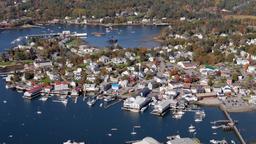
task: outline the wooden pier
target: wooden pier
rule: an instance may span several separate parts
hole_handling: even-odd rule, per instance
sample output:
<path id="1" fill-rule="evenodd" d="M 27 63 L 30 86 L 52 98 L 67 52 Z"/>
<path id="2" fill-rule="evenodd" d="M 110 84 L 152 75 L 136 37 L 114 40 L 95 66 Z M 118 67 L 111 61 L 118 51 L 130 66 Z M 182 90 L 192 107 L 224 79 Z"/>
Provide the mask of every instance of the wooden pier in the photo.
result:
<path id="1" fill-rule="evenodd" d="M 237 127 L 236 128 L 235 122 L 231 117 L 229 113 L 227 111 L 225 107 L 226 106 L 221 105 L 220 107 L 224 113 L 227 118 L 230 122 L 229 124 L 233 126 L 232 127 L 239 140 L 241 143 L 242 144 L 246 144 L 246 143 L 241 134 Z"/>

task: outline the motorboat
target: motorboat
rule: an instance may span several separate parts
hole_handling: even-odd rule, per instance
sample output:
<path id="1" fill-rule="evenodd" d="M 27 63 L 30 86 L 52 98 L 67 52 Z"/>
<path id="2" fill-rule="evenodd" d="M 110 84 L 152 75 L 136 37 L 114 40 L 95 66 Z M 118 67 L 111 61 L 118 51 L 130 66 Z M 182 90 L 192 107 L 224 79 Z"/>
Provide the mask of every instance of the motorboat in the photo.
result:
<path id="1" fill-rule="evenodd" d="M 190 125 L 188 129 L 188 130 L 190 133 L 194 133 L 196 130 L 194 126 L 192 125 Z"/>

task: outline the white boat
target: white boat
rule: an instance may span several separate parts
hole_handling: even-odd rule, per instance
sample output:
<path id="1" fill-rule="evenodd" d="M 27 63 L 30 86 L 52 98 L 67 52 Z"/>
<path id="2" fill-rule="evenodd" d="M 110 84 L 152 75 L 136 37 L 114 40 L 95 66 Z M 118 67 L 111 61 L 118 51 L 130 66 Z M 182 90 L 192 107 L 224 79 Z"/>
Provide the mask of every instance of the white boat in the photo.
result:
<path id="1" fill-rule="evenodd" d="M 110 133 L 106 135 L 111 136 L 113 135 Z"/>
<path id="2" fill-rule="evenodd" d="M 37 115 L 38 113 L 39 115 L 43 113 L 41 111 L 37 111 Z"/>
<path id="3" fill-rule="evenodd" d="M 130 135 L 134 135 L 138 134 L 134 131 L 130 133 L 132 134 Z"/>
<path id="4" fill-rule="evenodd" d="M 44 97 L 46 96 L 42 97 L 38 100 L 40 100 L 44 102 L 48 100 L 48 97 Z"/>
<path id="5" fill-rule="evenodd" d="M 63 143 L 64 144 L 85 144 L 85 142 L 77 142 L 69 140 Z"/>
<path id="6" fill-rule="evenodd" d="M 213 129 L 217 129 L 218 127 L 214 125 L 215 126 L 210 127 Z"/>
<path id="7" fill-rule="evenodd" d="M 115 128 L 112 128 L 111 131 L 117 131 L 119 129 Z"/>
<path id="8" fill-rule="evenodd" d="M 182 115 L 186 112 L 184 112 L 180 110 L 181 111 L 177 111 L 178 116 L 179 115 Z"/>
<path id="9" fill-rule="evenodd" d="M 188 129 L 189 132 L 192 133 L 196 131 L 195 127 L 192 125 L 190 125 Z"/>
<path id="10" fill-rule="evenodd" d="M 139 111 L 143 112 L 149 107 L 147 106 L 146 106 L 140 109 L 142 110 Z"/>
<path id="11" fill-rule="evenodd" d="M 65 106 L 68 102 L 68 100 L 66 99 L 62 99 L 64 100 L 53 100 L 53 102 L 63 103 Z"/>
<path id="12" fill-rule="evenodd" d="M 175 114 L 171 117 L 177 119 L 181 119 L 183 115 Z"/>
<path id="13" fill-rule="evenodd" d="M 195 118 L 195 122 L 202 122 L 202 118 Z"/>
<path id="14" fill-rule="evenodd" d="M 102 107 L 103 105 L 103 103 L 102 103 L 98 106 Z"/>
<path id="15" fill-rule="evenodd" d="M 215 140 L 213 139 L 209 141 L 211 142 L 209 143 L 213 144 L 217 144 L 218 142 Z"/>
<path id="16" fill-rule="evenodd" d="M 76 90 L 72 90 L 71 92 L 71 96 L 78 96 L 79 95 L 77 91 Z"/>
<path id="17" fill-rule="evenodd" d="M 90 106 L 92 106 L 96 103 L 96 99 L 91 99 L 93 100 L 90 100 L 86 103 Z"/>
<path id="18" fill-rule="evenodd" d="M 2 102 L 5 104 L 8 102 L 5 100 Z"/>

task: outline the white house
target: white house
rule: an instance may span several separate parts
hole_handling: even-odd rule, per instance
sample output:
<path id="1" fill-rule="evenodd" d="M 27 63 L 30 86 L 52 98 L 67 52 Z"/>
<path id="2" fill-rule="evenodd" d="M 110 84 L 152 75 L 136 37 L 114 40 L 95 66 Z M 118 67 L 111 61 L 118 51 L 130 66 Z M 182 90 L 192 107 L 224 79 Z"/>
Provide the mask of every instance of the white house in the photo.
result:
<path id="1" fill-rule="evenodd" d="M 236 60 L 236 64 L 239 65 L 244 65 L 249 64 L 249 60 L 240 58 L 237 58 Z"/>
<path id="2" fill-rule="evenodd" d="M 83 90 L 88 92 L 93 91 L 97 91 L 100 89 L 95 85 L 97 84 L 84 84 L 83 86 Z"/>
<path id="3" fill-rule="evenodd" d="M 35 60 L 33 64 L 34 64 L 35 68 L 40 68 L 47 67 L 51 67 L 52 66 L 52 62 L 47 60 Z"/>
<path id="4" fill-rule="evenodd" d="M 127 63 L 127 62 L 126 58 L 116 57 L 118 58 L 113 58 L 112 61 L 112 63 L 117 64 L 123 64 Z"/>
<path id="5" fill-rule="evenodd" d="M 100 62 L 104 63 L 108 63 L 110 61 L 109 57 L 105 56 L 101 56 L 98 60 Z"/>
<path id="6" fill-rule="evenodd" d="M 54 89 L 55 91 L 68 90 L 69 89 L 68 84 L 67 82 L 55 82 L 54 85 Z"/>

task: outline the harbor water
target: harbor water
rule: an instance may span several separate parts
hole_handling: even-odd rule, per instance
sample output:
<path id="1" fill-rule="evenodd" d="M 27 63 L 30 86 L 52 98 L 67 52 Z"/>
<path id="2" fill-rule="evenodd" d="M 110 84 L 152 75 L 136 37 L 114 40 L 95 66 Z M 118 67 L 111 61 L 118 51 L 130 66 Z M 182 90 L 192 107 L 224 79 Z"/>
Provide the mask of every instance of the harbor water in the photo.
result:
<path id="1" fill-rule="evenodd" d="M 224 139 L 229 142 L 233 140 L 239 143 L 233 132 L 225 132 L 221 129 L 213 130 L 209 122 L 226 119 L 223 113 L 219 109 L 212 107 L 208 107 L 202 108 L 205 110 L 206 116 L 201 123 L 194 122 L 194 112 L 188 112 L 179 120 L 173 119 L 171 113 L 168 112 L 164 117 L 159 117 L 151 114 L 149 109 L 142 113 L 138 113 L 128 112 L 121 110 L 122 102 L 105 109 L 99 106 L 101 102 L 98 101 L 92 108 L 86 104 L 87 100 L 83 101 L 83 97 L 79 97 L 76 104 L 70 97 L 67 105 L 60 103 L 53 102 L 51 98 L 44 102 L 37 99 L 31 101 L 23 99 L 21 93 L 5 88 L 5 82 L 1 78 L 0 83 L 0 143 L 14 144 L 27 143 L 35 143 L 39 144 L 52 143 L 61 143 L 68 140 L 84 141 L 90 144 L 120 144 L 128 141 L 137 140 L 149 136 L 154 138 L 161 142 L 167 141 L 166 137 L 172 135 L 178 134 L 182 137 L 197 137 L 203 143 L 208 143 L 212 139 L 220 140 Z M 56 32 L 60 32 L 64 30 L 69 30 L 79 32 L 87 32 L 88 36 L 87 41 L 94 46 L 102 47 L 108 45 L 107 41 L 109 37 L 114 36 L 123 47 L 151 47 L 159 45 L 157 42 L 152 41 L 152 37 L 160 31 L 161 27 L 151 26 L 123 26 L 101 37 L 96 37 L 90 34 L 93 32 L 105 31 L 105 28 L 101 26 L 75 26 L 51 25 L 44 28 L 12 29 L 14 30 L 1 30 L 0 35 L 0 50 L 3 51 L 11 46 L 11 42 L 21 36 L 32 34 L 38 34 L 49 31 Z M 256 126 L 253 121 L 256 117 L 255 113 L 239 113 L 231 114 L 232 118 L 239 121 L 238 127 L 247 142 L 255 140 Z M 192 134 L 188 132 L 188 127 L 192 124 L 196 129 L 196 133 Z M 136 135 L 131 135 L 132 130 L 136 131 Z M 141 126 L 141 128 L 132 129 L 135 126 Z"/>

